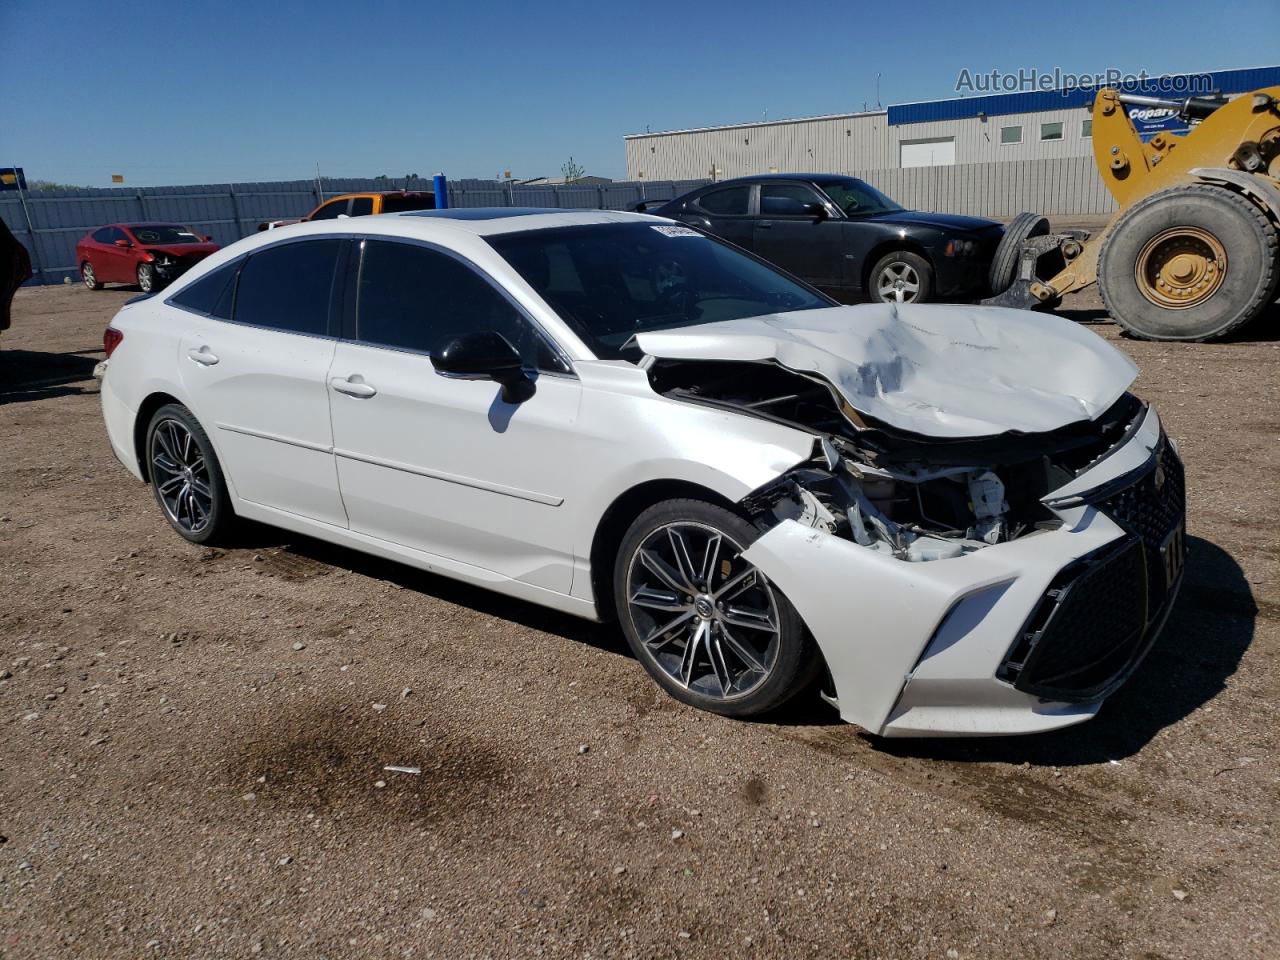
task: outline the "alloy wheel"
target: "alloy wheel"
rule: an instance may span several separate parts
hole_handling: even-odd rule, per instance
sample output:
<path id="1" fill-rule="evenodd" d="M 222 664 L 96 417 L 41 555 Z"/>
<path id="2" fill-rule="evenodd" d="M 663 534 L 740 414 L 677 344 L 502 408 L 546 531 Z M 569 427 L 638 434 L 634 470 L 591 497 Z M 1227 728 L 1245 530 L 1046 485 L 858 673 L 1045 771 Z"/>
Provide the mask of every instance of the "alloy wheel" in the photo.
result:
<path id="1" fill-rule="evenodd" d="M 140 290 L 145 293 L 150 293 L 154 285 L 154 279 L 153 270 L 148 263 L 139 266 L 137 273 L 138 283 Z"/>
<path id="2" fill-rule="evenodd" d="M 96 289 L 97 282 L 95 273 L 91 264 L 87 262 L 82 266 L 82 279 L 86 287 L 92 289 Z"/>
<path id="3" fill-rule="evenodd" d="M 876 288 L 879 299 L 886 302 L 912 302 L 918 297 L 920 289 L 920 278 L 915 268 L 909 263 L 902 261 L 893 261 L 882 269 L 877 279 Z"/>
<path id="4" fill-rule="evenodd" d="M 641 643 L 659 667 L 678 685 L 709 698 L 727 700 L 748 694 L 766 682 L 777 661 L 780 641 L 778 599 L 766 578 L 741 557 L 743 547 L 712 526 L 685 520 L 663 525 L 648 535 L 630 559 L 627 577 L 627 602 Z"/>
<path id="5" fill-rule="evenodd" d="M 211 522 L 213 510 L 213 496 L 208 464 L 199 444 L 186 425 L 176 419 L 165 419 L 156 424 L 152 434 L 150 457 L 152 479 L 164 509 L 171 522 L 188 533 L 198 534 Z"/>

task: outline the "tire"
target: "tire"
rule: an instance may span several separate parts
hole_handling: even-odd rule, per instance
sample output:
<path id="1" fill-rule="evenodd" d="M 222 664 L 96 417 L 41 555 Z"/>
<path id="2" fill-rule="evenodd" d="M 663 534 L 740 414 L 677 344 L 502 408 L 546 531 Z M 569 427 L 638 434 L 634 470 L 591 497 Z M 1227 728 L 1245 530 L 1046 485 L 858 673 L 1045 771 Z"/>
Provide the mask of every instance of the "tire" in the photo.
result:
<path id="1" fill-rule="evenodd" d="M 166 404 L 154 413 L 147 427 L 145 448 L 150 485 L 163 514 L 175 531 L 192 543 L 207 544 L 226 541 L 234 528 L 236 520 L 223 474 L 207 434 L 187 408 L 179 404 Z"/>
<path id="2" fill-rule="evenodd" d="M 867 290 L 870 299 L 874 302 L 906 302 L 921 303 L 929 301 L 932 297 L 934 286 L 934 272 L 930 263 L 920 255 L 907 251 L 892 251 L 879 259 L 869 272 Z M 896 284 L 898 280 L 904 281 L 904 286 L 886 294 L 886 284 Z M 916 289 L 908 290 L 906 285 L 913 285 Z"/>
<path id="3" fill-rule="evenodd" d="M 1009 224 L 995 252 L 989 272 L 990 291 L 993 296 L 1001 294 L 1012 285 L 1017 276 L 1023 241 L 1032 237 L 1047 235 L 1050 229 L 1049 221 L 1039 214 L 1024 212 L 1015 217 Z"/>
<path id="4" fill-rule="evenodd" d="M 96 291 L 103 289 L 104 285 L 97 277 L 94 269 L 91 263 L 86 261 L 81 264 L 80 270 L 83 283 L 88 289 Z"/>
<path id="5" fill-rule="evenodd" d="M 1134 337 L 1151 340 L 1203 341 L 1223 337 L 1258 316 L 1274 298 L 1280 278 L 1277 229 L 1251 201 L 1218 186 L 1197 185 L 1166 189 L 1140 201 L 1122 215 L 1105 240 L 1099 257 L 1098 280 L 1102 300 L 1110 316 Z"/>
<path id="6" fill-rule="evenodd" d="M 138 264 L 137 271 L 138 288 L 144 293 L 151 293 L 155 291 L 160 287 L 155 272 L 154 267 L 148 263 Z"/>
<path id="7" fill-rule="evenodd" d="M 759 535 L 759 531 L 737 514 L 699 499 L 669 500 L 648 508 L 632 523 L 621 544 L 614 566 L 614 598 L 621 626 L 632 651 L 654 680 L 675 699 L 704 710 L 735 717 L 753 716 L 777 708 L 803 690 L 815 676 L 820 659 L 798 613 L 782 593 L 739 556 Z M 691 563 L 679 564 L 676 544 L 683 544 Z M 707 573 L 707 580 L 699 583 L 699 573 Z"/>

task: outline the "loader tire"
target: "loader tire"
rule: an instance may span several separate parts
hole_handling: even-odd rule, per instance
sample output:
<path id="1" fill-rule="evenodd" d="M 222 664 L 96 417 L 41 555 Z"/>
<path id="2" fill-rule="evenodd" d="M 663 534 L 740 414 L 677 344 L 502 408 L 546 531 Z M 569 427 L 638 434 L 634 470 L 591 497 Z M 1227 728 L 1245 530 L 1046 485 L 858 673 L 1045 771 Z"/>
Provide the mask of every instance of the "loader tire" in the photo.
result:
<path id="1" fill-rule="evenodd" d="M 1240 195 L 1215 185 L 1169 187 L 1144 199 L 1122 214 L 1102 245 L 1097 273 L 1100 292 L 1108 313 L 1132 337 L 1151 340 L 1205 341 L 1225 336 L 1258 316 L 1274 298 L 1280 281 L 1279 238 L 1275 227 L 1257 206 Z"/>
<path id="2" fill-rule="evenodd" d="M 1008 289 L 1016 279 L 1023 241 L 1032 237 L 1049 234 L 1050 227 L 1049 220 L 1038 214 L 1025 212 L 1020 214 L 1009 223 L 993 257 L 989 273 L 989 282 L 991 295 L 996 296 Z"/>

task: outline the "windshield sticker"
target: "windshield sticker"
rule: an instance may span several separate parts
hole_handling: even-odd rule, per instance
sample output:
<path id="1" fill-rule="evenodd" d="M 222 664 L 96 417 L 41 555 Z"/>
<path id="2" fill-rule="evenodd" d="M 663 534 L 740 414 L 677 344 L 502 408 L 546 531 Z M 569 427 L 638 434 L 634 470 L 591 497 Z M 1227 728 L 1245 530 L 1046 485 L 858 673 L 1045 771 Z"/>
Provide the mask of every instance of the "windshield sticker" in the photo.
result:
<path id="1" fill-rule="evenodd" d="M 673 225 L 651 225 L 653 229 L 666 236 L 675 237 L 701 237 L 700 233 L 688 227 L 679 225 L 671 224 Z"/>

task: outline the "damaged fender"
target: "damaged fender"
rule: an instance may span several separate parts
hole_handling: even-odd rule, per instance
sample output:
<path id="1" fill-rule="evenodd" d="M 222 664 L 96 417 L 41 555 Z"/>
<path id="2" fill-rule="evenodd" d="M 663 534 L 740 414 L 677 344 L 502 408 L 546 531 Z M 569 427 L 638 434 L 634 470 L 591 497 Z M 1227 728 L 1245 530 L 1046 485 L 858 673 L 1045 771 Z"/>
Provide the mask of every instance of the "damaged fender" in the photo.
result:
<path id="1" fill-rule="evenodd" d="M 842 718 L 876 734 L 893 735 L 889 722 L 900 718 L 893 711 L 921 660 L 944 653 L 962 640 L 967 666 L 957 664 L 955 685 L 942 687 L 907 720 L 918 731 L 933 725 L 928 713 L 945 712 L 947 722 L 936 725 L 956 733 L 958 723 L 973 721 L 970 711 L 952 712 L 950 706 L 970 703 L 980 687 L 983 701 L 993 705 L 984 726 L 965 731 L 976 735 L 1028 731 L 1025 718 L 1031 699 L 997 682 L 990 676 L 1036 601 L 1064 565 L 1121 537 L 1122 531 L 1094 509 L 1085 507 L 1073 529 L 1038 533 L 959 557 L 922 563 L 905 562 L 792 520 L 780 522 L 742 554 L 784 592 L 802 614 L 824 657 L 835 688 L 835 699 Z M 1018 713 L 1018 729 L 1002 729 L 999 698 L 1007 691 L 1010 709 Z M 1060 715 L 1063 705 L 1045 705 L 1033 708 Z M 1092 710 L 1079 712 L 1078 720 L 1087 719 Z"/>

